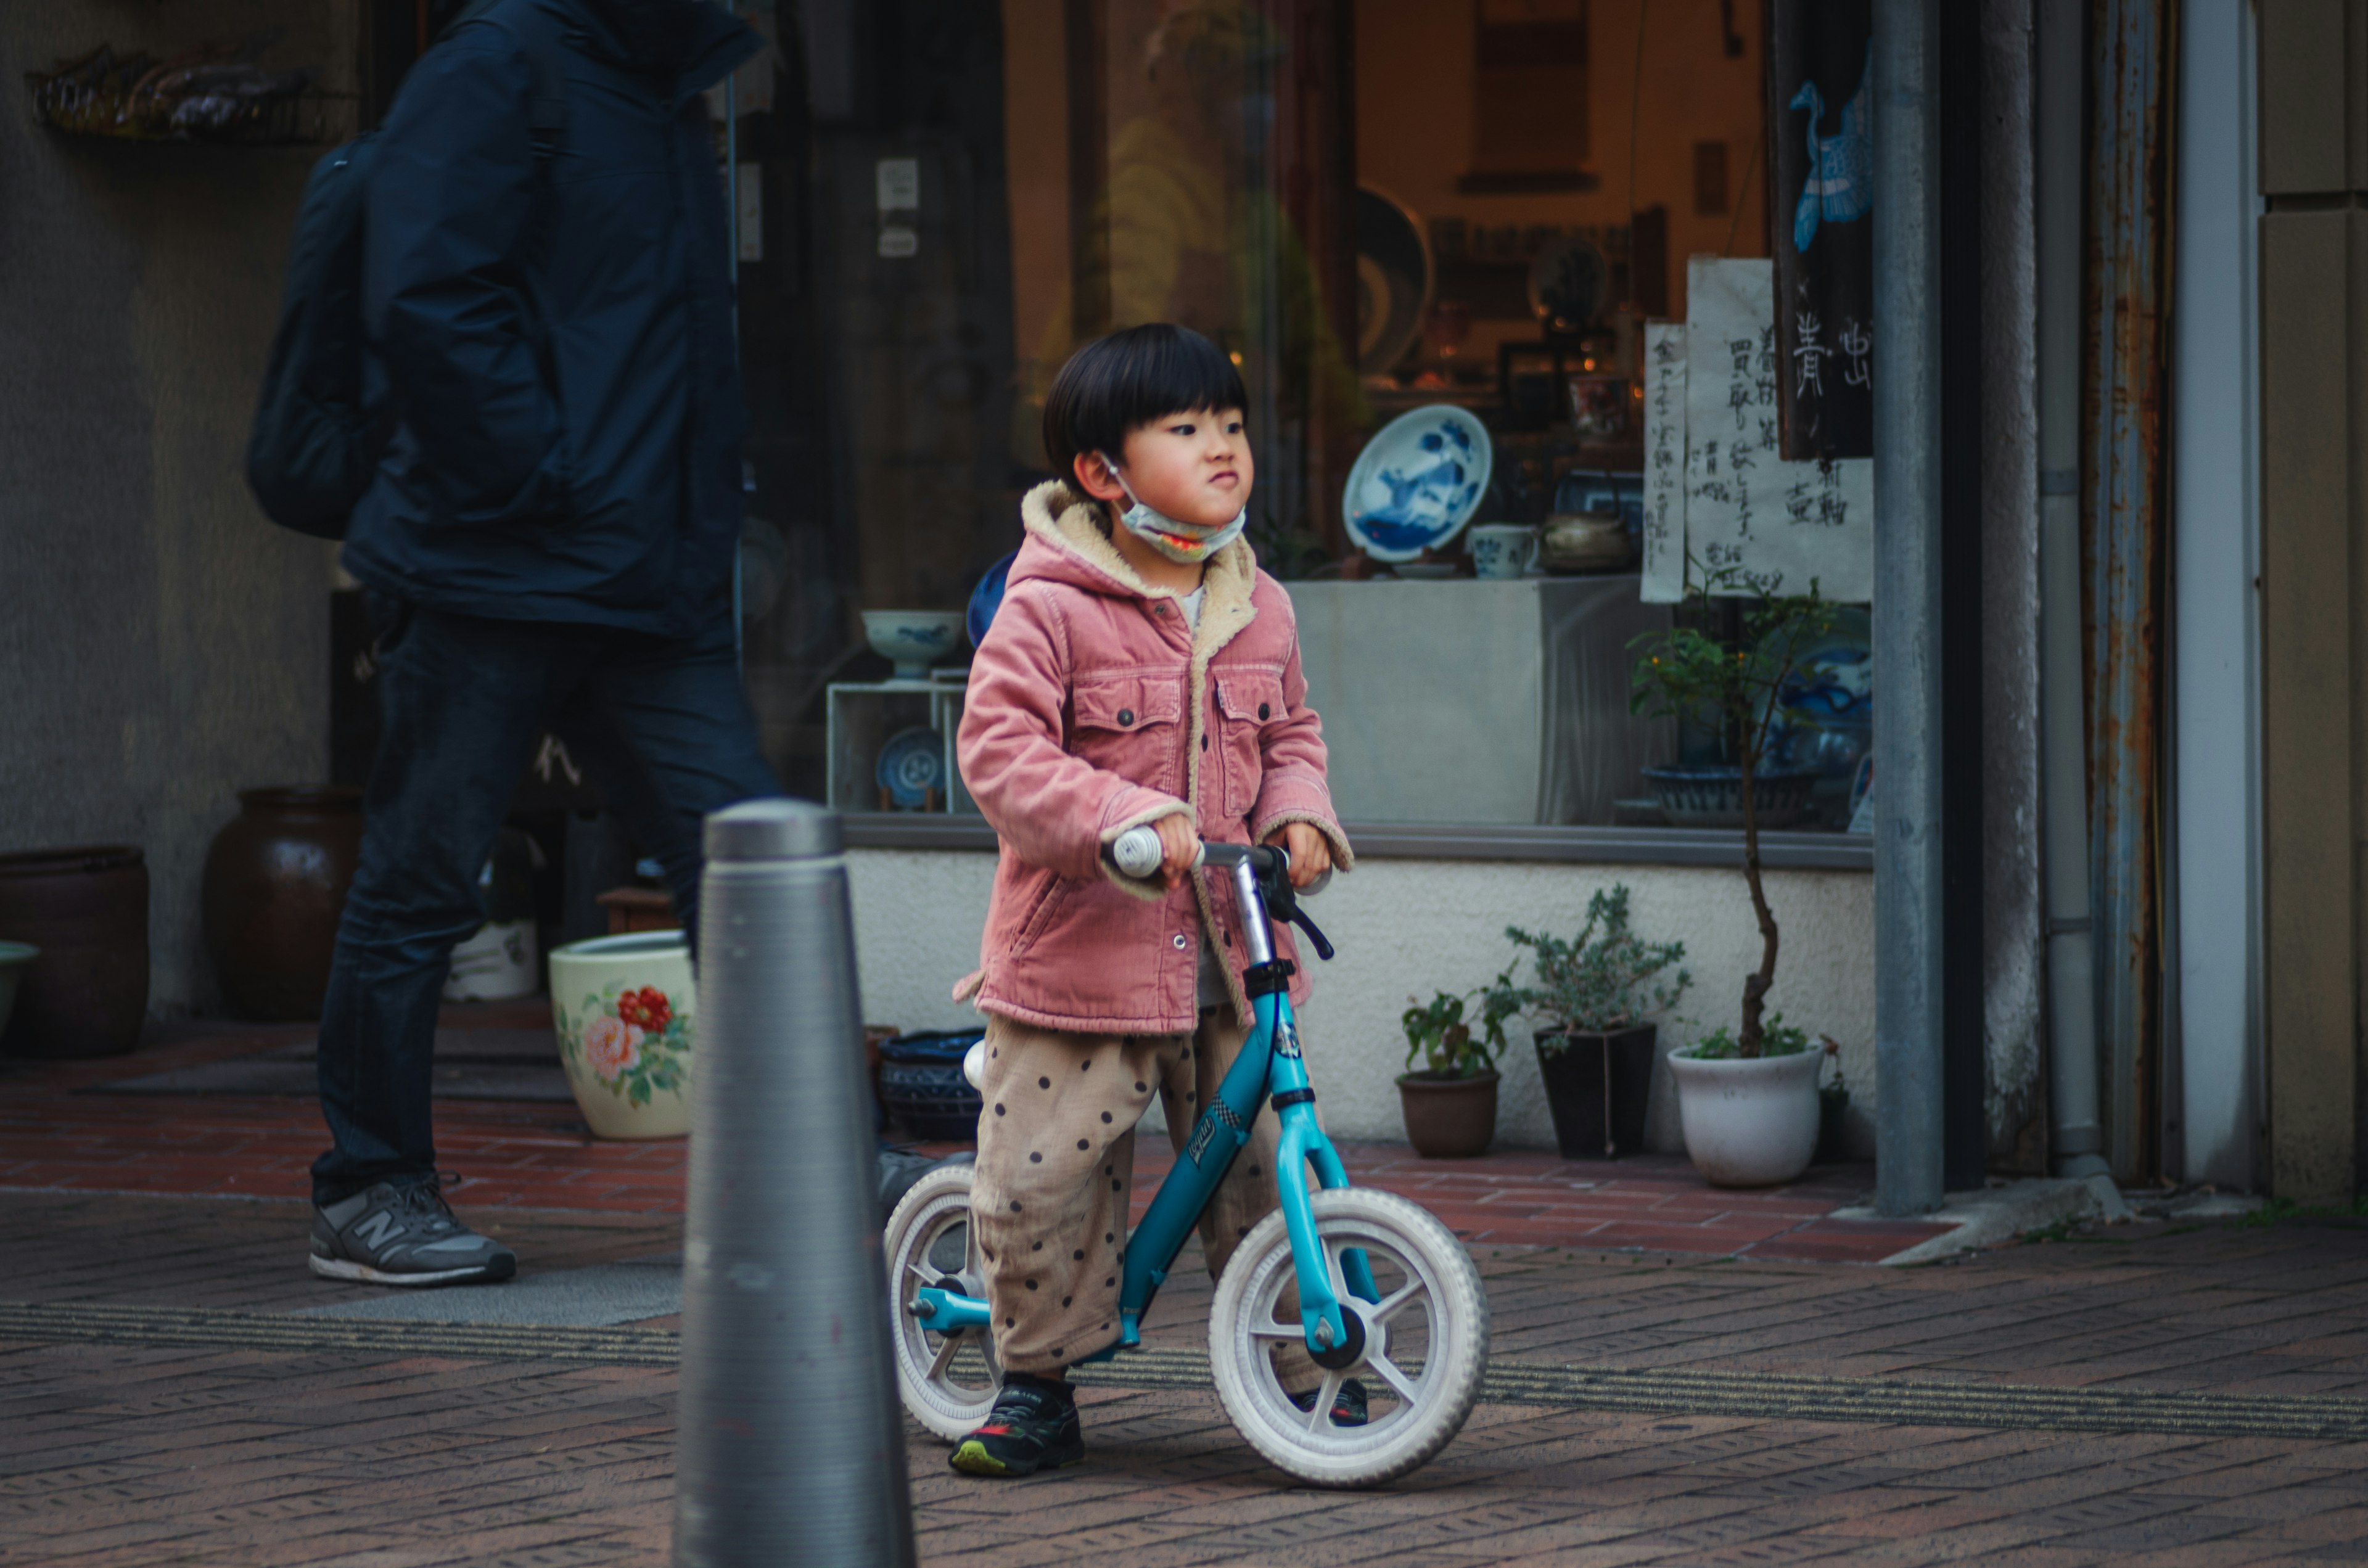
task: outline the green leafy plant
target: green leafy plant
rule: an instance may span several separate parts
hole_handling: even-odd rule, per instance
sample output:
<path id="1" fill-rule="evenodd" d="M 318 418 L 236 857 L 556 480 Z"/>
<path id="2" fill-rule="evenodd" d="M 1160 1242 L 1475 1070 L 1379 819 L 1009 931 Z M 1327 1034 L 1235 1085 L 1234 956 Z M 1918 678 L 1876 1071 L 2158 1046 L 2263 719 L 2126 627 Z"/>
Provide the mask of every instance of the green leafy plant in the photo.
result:
<path id="1" fill-rule="evenodd" d="M 1494 1016 L 1535 1011 L 1553 1020 L 1561 1030 L 1608 1033 L 1629 1028 L 1673 1006 L 1691 982 L 1690 971 L 1681 967 L 1683 942 L 1649 943 L 1630 927 L 1630 890 L 1622 883 L 1591 896 L 1584 926 L 1573 940 L 1508 926 L 1506 936 L 1518 947 L 1528 949 L 1535 980 L 1529 985 L 1515 984 L 1513 975 L 1520 956 L 1482 994 L 1484 1008 Z M 1541 1041 L 1541 1049 L 1553 1053 L 1567 1043 L 1554 1035 Z"/>
<path id="2" fill-rule="evenodd" d="M 1782 594 L 1778 574 L 1751 573 L 1736 567 L 1695 568 L 1689 599 L 1696 612 L 1668 631 L 1647 633 L 1630 643 L 1640 653 L 1632 675 L 1631 712 L 1681 720 L 1711 719 L 1718 725 L 1725 750 L 1740 770 L 1738 784 L 1745 845 L 1744 873 L 1762 940 L 1761 963 L 1744 982 L 1740 1027 L 1732 1040 L 1733 1054 L 1748 1059 L 1770 1052 L 1762 1011 L 1776 973 L 1780 933 L 1763 886 L 1755 788 L 1787 687 L 1814 681 L 1827 666 L 1799 653 L 1833 628 L 1838 608 L 1821 597 L 1815 578 L 1805 594 Z M 1714 637 L 1702 628 L 1722 619 L 1721 600 L 1733 603 L 1736 618 L 1733 638 Z M 1790 711 L 1787 722 L 1796 729 L 1815 729 L 1813 718 Z"/>
<path id="3" fill-rule="evenodd" d="M 1431 1077 L 1452 1079 L 1475 1077 L 1490 1071 L 1508 1047 L 1503 1025 L 1517 1008 L 1500 1006 L 1490 991 L 1462 994 L 1436 993 L 1429 1005 L 1411 997 L 1401 1024 L 1408 1043 L 1406 1062 L 1410 1071 L 1419 1057 L 1425 1064 L 1419 1071 Z M 1476 998 L 1482 1005 L 1475 1017 L 1466 1017 L 1467 1004 Z"/>
<path id="4" fill-rule="evenodd" d="M 1769 1015 L 1763 1023 L 1759 1051 L 1748 1054 L 1764 1057 L 1784 1056 L 1801 1053 L 1810 1048 L 1810 1038 L 1805 1030 L 1783 1023 L 1781 1013 Z M 1735 1060 L 1746 1056 L 1739 1040 L 1724 1024 L 1698 1039 L 1690 1053 L 1695 1060 Z"/>

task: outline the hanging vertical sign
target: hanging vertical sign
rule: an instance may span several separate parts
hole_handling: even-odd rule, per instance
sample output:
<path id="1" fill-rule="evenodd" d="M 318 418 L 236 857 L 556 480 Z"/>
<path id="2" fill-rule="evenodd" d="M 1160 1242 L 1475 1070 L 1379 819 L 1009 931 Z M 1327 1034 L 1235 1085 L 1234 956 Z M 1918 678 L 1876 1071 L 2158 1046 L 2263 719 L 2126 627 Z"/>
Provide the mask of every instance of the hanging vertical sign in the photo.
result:
<path id="1" fill-rule="evenodd" d="M 1686 439 L 1686 324 L 1649 321 L 1645 324 L 1645 484 L 1641 601 L 1647 603 L 1677 603 L 1683 599 L 1686 583 L 1685 454 Z"/>
<path id="2" fill-rule="evenodd" d="M 1772 268 L 1768 260 L 1698 256 L 1689 260 L 1689 317 L 1685 329 L 1683 548 L 1697 572 L 1733 568 L 1769 577 L 1777 592 L 1805 592 L 1813 579 L 1829 601 L 1866 603 L 1872 595 L 1872 460 L 1784 460 L 1778 441 L 1779 373 Z"/>
<path id="3" fill-rule="evenodd" d="M 1770 224 L 1774 257 L 1778 403 L 1783 458 L 1797 460 L 1873 456 L 1872 335 L 1873 331 L 1871 0 L 1772 0 L 1768 53 L 1771 148 Z"/>

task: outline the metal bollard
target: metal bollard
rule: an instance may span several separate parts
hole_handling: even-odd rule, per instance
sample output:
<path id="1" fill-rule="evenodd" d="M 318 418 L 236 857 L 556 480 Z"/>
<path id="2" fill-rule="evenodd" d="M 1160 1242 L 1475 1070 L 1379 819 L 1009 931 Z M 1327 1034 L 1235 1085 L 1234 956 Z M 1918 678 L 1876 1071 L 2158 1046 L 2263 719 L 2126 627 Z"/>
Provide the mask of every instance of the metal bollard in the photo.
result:
<path id="1" fill-rule="evenodd" d="M 861 1079 L 860 1012 L 838 815 L 803 801 L 766 801 L 735 805 L 707 819 L 700 909 L 699 1022 L 689 1190 L 674 1558 L 680 1568 L 797 1564 L 802 1568 L 907 1568 L 915 1562 L 903 1427 L 891 1363 L 868 1096 Z"/>

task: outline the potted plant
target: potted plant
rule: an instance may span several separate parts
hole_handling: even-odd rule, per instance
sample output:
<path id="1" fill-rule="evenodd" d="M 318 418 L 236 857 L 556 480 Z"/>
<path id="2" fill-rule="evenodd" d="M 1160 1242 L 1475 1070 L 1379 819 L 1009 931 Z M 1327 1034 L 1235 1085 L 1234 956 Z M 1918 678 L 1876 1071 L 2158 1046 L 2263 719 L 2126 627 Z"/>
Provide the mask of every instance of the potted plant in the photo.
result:
<path id="1" fill-rule="evenodd" d="M 1651 1016 L 1673 1006 L 1691 978 L 1682 967 L 1668 974 L 1684 957 L 1683 943 L 1648 944 L 1629 926 L 1629 890 L 1623 883 L 1590 897 L 1585 926 L 1572 941 L 1508 926 L 1506 936 L 1531 955 L 1534 983 L 1516 985 L 1511 965 L 1484 995 L 1484 1009 L 1492 1017 L 1528 1010 L 1547 1021 L 1532 1037 L 1559 1149 L 1565 1158 L 1607 1158 L 1642 1149 L 1657 1034 Z"/>
<path id="2" fill-rule="evenodd" d="M 1474 1157 L 1485 1153 L 1494 1134 L 1499 1076 L 1494 1065 L 1507 1046 L 1503 1025 L 1511 1009 L 1498 1010 L 1484 993 L 1481 1017 L 1468 1020 L 1464 1013 L 1471 995 L 1439 992 L 1427 1006 L 1411 998 L 1401 1020 L 1408 1044 L 1406 1061 L 1410 1070 L 1396 1077 L 1409 1141 L 1420 1154 L 1432 1158 Z M 1418 1056 L 1426 1064 L 1412 1068 Z"/>
<path id="3" fill-rule="evenodd" d="M 1632 678 L 1632 710 L 1654 717 L 1712 721 L 1735 767 L 1744 845 L 1744 876 L 1761 939 L 1760 962 L 1743 981 L 1738 1028 L 1721 1027 L 1670 1057 L 1689 1155 L 1714 1186 L 1767 1186 L 1790 1181 L 1806 1167 L 1816 1149 L 1821 1116 L 1816 1081 L 1824 1053 L 1810 1051 L 1807 1033 L 1762 1014 L 1777 969 L 1780 931 L 1764 888 L 1759 841 L 1763 803 L 1760 775 L 1787 687 L 1814 682 L 1825 666 L 1801 653 L 1831 630 L 1837 613 L 1811 581 L 1806 594 L 1782 594 L 1778 577 L 1725 566 L 1699 574 L 1691 596 L 1699 609 L 1690 622 L 1635 640 L 1641 653 Z M 1715 638 L 1701 628 L 1717 622 L 1713 598 L 1735 601 L 1735 637 Z M 1798 730 L 1816 727 L 1805 713 L 1785 712 L 1786 722 Z"/>

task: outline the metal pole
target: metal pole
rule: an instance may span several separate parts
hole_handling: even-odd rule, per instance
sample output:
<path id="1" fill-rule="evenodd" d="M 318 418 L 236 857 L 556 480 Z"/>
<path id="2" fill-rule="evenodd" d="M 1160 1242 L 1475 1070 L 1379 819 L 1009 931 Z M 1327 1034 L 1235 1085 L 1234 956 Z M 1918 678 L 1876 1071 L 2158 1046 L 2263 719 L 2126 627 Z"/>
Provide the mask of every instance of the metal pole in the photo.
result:
<path id="1" fill-rule="evenodd" d="M 882 1269 L 851 921 L 838 814 L 806 802 L 773 799 L 735 805 L 707 819 L 700 911 L 699 1011 L 685 1277 L 675 1554 L 679 1568 L 910 1568 L 915 1556 L 902 1422 L 889 1359 L 887 1289 Z"/>
<path id="2" fill-rule="evenodd" d="M 1884 1214 L 1911 1214 L 1937 1207 L 1943 1196 L 1941 735 L 1940 390 L 1937 36 L 1939 0 L 1878 0 L 1873 15 L 1874 349 L 1875 411 L 1873 655 L 1882 684 L 1874 733 L 1877 1119 L 1877 1202 Z"/>

